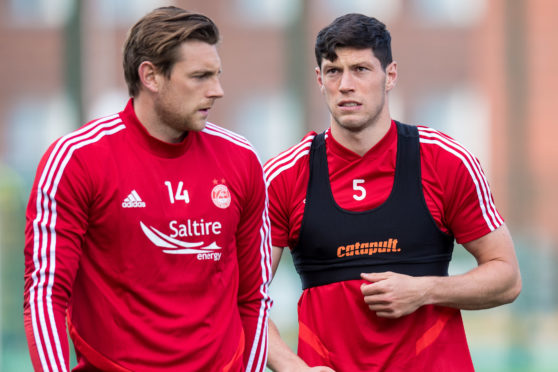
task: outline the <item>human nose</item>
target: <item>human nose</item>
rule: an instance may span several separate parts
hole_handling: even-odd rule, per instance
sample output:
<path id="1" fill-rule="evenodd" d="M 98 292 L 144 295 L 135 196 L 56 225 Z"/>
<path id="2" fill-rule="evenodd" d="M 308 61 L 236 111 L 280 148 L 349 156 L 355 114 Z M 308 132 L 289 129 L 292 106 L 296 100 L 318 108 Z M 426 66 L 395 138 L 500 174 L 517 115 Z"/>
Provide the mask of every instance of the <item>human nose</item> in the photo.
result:
<path id="1" fill-rule="evenodd" d="M 224 91 L 222 87 L 219 79 L 217 78 L 212 85 L 210 90 L 208 92 L 208 96 L 210 96 L 212 98 L 220 98 L 224 96 Z"/>
<path id="2" fill-rule="evenodd" d="M 350 91 L 353 90 L 353 79 L 350 73 L 351 72 L 346 71 L 342 73 L 339 84 L 339 90 L 342 92 Z"/>

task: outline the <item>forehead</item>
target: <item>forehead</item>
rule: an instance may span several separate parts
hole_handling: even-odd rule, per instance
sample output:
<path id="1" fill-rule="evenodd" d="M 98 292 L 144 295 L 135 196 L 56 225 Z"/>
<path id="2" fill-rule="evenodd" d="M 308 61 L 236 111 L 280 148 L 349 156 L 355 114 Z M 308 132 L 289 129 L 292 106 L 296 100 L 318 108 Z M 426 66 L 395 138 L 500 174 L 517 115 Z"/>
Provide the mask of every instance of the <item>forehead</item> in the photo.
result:
<path id="1" fill-rule="evenodd" d="M 178 48 L 178 58 L 175 65 L 180 65 L 185 68 L 192 69 L 201 68 L 220 69 L 221 63 L 216 45 L 209 44 L 205 42 L 196 40 L 190 40 L 182 43 Z"/>
<path id="2" fill-rule="evenodd" d="M 322 61 L 322 66 L 330 65 L 347 64 L 347 65 L 363 63 L 380 64 L 380 61 L 375 56 L 371 48 L 361 48 L 343 47 L 334 49 L 337 57 L 334 61 L 329 60 L 325 58 Z"/>

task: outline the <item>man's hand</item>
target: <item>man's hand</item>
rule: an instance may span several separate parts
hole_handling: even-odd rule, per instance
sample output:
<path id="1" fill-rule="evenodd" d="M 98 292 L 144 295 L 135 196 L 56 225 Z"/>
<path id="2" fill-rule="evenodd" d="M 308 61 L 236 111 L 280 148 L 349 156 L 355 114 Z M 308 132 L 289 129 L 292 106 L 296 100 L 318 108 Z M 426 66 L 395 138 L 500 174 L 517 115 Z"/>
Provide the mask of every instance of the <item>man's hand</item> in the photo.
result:
<path id="1" fill-rule="evenodd" d="M 269 351 L 267 363 L 268 368 L 275 372 L 334 372 L 334 370 L 328 367 L 323 366 L 309 367 L 298 355 L 293 352 L 287 344 L 283 341 L 275 324 L 270 318 L 269 320 Z"/>
<path id="2" fill-rule="evenodd" d="M 332 369 L 324 366 L 309 367 L 298 355 L 294 353 L 281 337 L 278 329 L 273 321 L 269 318 L 269 331 L 268 335 L 269 349 L 267 364 L 268 368 L 275 372 L 336 372 Z M 274 277 L 280 261 L 284 248 L 273 246 L 272 251 L 272 273 Z"/>
<path id="3" fill-rule="evenodd" d="M 519 294 L 521 290 L 521 276 L 511 236 L 505 224 L 495 230 L 478 239 L 462 244 L 476 259 L 478 266 L 463 274 L 448 276 L 429 276 L 415 277 L 389 272 L 365 274 L 361 274 L 362 278 L 370 283 L 362 284 L 361 289 L 366 305 L 380 317 L 397 318 L 411 313 L 421 306 L 429 304 L 451 307 L 457 309 L 474 310 L 491 308 L 512 302 Z"/>
<path id="4" fill-rule="evenodd" d="M 297 368 L 293 366 L 285 370 L 285 371 L 294 372 L 335 372 L 334 370 L 328 367 L 324 366 L 309 367 L 307 366 L 300 366 Z"/>
<path id="5" fill-rule="evenodd" d="M 384 272 L 382 273 L 365 273 L 361 274 L 362 278 L 371 284 L 361 284 L 361 291 L 364 297 L 365 303 L 369 306 L 370 310 L 375 312 L 377 316 L 387 318 L 398 318 L 409 314 L 413 312 L 418 308 L 426 303 L 427 283 L 428 277 L 416 277 L 390 272 Z"/>

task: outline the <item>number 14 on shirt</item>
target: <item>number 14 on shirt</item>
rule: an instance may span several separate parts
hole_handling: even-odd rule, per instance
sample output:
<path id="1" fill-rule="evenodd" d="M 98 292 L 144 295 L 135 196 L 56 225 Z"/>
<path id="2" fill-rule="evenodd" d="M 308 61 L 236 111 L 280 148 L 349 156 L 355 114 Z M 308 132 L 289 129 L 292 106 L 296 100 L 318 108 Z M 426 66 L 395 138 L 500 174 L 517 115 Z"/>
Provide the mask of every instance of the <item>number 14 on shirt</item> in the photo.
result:
<path id="1" fill-rule="evenodd" d="M 181 180 L 178 184 L 178 186 L 175 193 L 173 192 L 173 188 L 171 182 L 169 181 L 165 181 L 165 185 L 167 186 L 170 200 L 171 204 L 174 204 L 176 200 L 177 201 L 183 200 L 187 205 L 190 201 L 188 192 L 185 188 L 183 191 L 183 183 Z"/>

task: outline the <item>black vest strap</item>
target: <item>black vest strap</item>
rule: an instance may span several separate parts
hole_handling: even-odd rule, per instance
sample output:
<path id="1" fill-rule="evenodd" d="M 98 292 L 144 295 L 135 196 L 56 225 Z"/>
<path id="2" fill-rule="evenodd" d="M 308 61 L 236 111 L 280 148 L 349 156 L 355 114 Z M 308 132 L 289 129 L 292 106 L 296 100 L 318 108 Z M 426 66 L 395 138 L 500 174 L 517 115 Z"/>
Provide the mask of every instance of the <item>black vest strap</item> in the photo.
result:
<path id="1" fill-rule="evenodd" d="M 392 190 L 387 200 L 377 208 L 362 212 L 347 211 L 338 206 L 333 197 L 330 185 L 324 132 L 314 138 L 310 152 L 310 174 L 299 241 L 292 252 L 294 264 L 301 278 L 304 289 L 341 281 L 359 279 L 361 272 L 372 272 L 393 271 L 415 276 L 428 275 L 446 276 L 453 248 L 453 237 L 441 232 L 436 225 L 424 201 L 420 170 L 420 148 L 417 127 L 397 123 L 398 137 L 396 169 Z"/>

